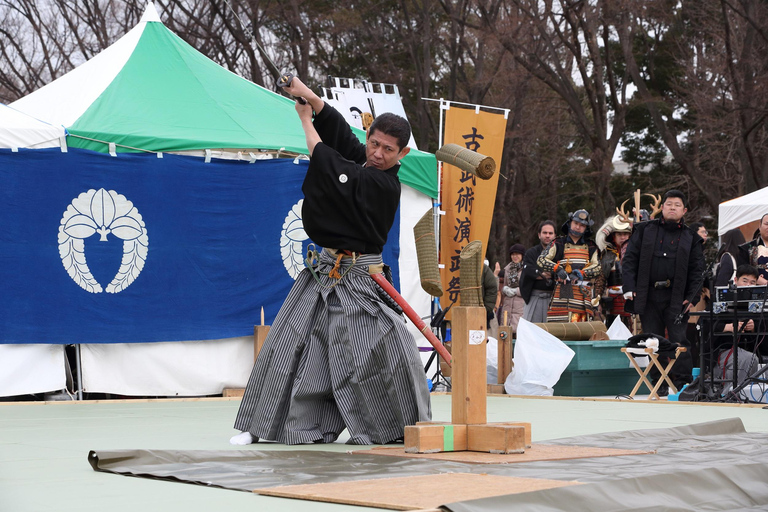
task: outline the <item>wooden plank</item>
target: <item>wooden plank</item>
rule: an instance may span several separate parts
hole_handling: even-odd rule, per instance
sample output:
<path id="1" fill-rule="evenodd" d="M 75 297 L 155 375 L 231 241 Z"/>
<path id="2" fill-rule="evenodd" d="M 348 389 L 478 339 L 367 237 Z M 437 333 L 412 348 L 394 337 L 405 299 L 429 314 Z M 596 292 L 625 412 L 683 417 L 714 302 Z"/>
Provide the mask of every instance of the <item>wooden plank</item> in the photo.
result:
<path id="1" fill-rule="evenodd" d="M 656 450 L 637 450 L 559 445 L 547 445 L 534 443 L 531 448 L 520 454 L 496 454 L 485 452 L 465 451 L 432 453 L 428 454 L 413 454 L 405 453 L 403 447 L 391 447 L 385 446 L 364 450 L 357 450 L 350 453 L 359 454 L 380 455 L 411 458 L 461 462 L 477 464 L 504 464 L 543 461 L 566 460 L 584 458 L 653 454 Z"/>
<path id="2" fill-rule="evenodd" d="M 242 397 L 244 394 L 245 389 L 243 388 L 225 388 L 222 392 L 222 397 Z"/>
<path id="3" fill-rule="evenodd" d="M 443 473 L 441 474 L 314 484 L 283 486 L 259 489 L 252 491 L 261 495 L 299 499 L 397 510 L 434 509 L 444 504 L 476 499 L 576 485 L 580 482 L 502 476 L 468 473 Z"/>
<path id="4" fill-rule="evenodd" d="M 260 351 L 269 332 L 270 326 L 266 325 L 254 325 L 254 364 L 256 360 Z"/>
<path id="5" fill-rule="evenodd" d="M 467 449 L 467 425 L 439 424 L 418 424 L 405 427 L 404 444 L 406 453 L 435 453 L 445 451 L 461 451 Z"/>
<path id="6" fill-rule="evenodd" d="M 451 383 L 452 405 L 452 424 L 483 424 L 487 422 L 486 399 L 486 342 L 487 338 L 485 309 L 481 307 L 454 307 L 452 325 L 452 354 L 453 358 Z"/>
<path id="7" fill-rule="evenodd" d="M 525 430 L 524 426 L 493 424 L 487 424 L 483 425 L 467 425 L 467 447 L 468 451 L 487 452 L 494 454 L 521 454 L 525 452 L 526 441 L 525 440 Z"/>

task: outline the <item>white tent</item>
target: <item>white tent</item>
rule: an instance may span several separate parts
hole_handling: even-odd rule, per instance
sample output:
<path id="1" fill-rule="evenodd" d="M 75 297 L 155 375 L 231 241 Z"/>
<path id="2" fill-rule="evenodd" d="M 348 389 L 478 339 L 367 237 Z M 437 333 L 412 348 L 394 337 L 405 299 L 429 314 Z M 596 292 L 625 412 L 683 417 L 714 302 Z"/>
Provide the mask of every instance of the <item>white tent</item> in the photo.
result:
<path id="1" fill-rule="evenodd" d="M 754 221 L 760 220 L 768 211 L 768 187 L 747 194 L 724 202 L 719 205 L 718 235 L 721 236 L 728 231 Z"/>
<path id="2" fill-rule="evenodd" d="M 4 104 L 0 104 L 0 148 L 29 148 L 66 147 L 65 139 L 66 131 L 62 126 L 55 126 L 39 120 Z"/>
<path id="3" fill-rule="evenodd" d="M 64 388 L 66 379 L 64 368 L 64 348 L 60 345 L 23 344 L 21 345 L 0 345 L 0 396 L 43 392 Z M 66 148 L 64 128 L 54 126 L 22 113 L 4 104 L 0 104 L 0 148 L 16 150 L 20 148 L 37 148 L 60 147 Z"/>
<path id="4" fill-rule="evenodd" d="M 257 86 L 216 67 L 179 40 L 162 25 L 151 1 L 140 23 L 120 40 L 71 72 L 15 103 L 15 107 L 31 115 L 65 125 L 69 133 L 68 140 L 70 148 L 106 150 L 106 145 L 93 139 L 162 152 L 186 149 L 190 146 L 158 148 L 148 145 L 169 140 L 182 130 L 177 124 L 182 124 L 193 137 L 211 133 L 211 118 L 199 114 L 200 101 L 192 111 L 186 107 L 177 115 L 166 116 L 165 123 L 149 123 L 148 118 L 156 120 L 168 97 L 160 94 L 161 89 L 179 95 L 171 83 L 152 84 L 150 98 L 134 90 L 136 82 L 115 80 L 123 72 L 146 81 L 156 80 L 157 70 L 133 67 L 125 72 L 126 63 L 154 63 L 160 54 L 170 56 L 166 61 L 203 66 L 204 71 L 188 79 L 196 84 L 202 79 L 215 80 L 214 72 L 231 82 L 230 86 L 207 89 L 226 99 L 222 104 L 219 97 L 206 112 L 220 120 L 220 105 L 230 105 L 230 111 L 241 111 L 244 106 L 236 102 L 231 106 L 234 89 L 271 97 L 270 101 L 286 103 L 292 114 L 285 119 L 296 120 L 291 102 L 267 91 L 256 91 Z M 244 387 L 253 362 L 253 337 L 246 336 L 219 340 L 192 340 L 176 342 L 82 344 L 82 384 L 86 391 L 128 395 L 185 396 L 216 394 L 229 387 Z M 415 310 L 425 316 L 429 311 L 429 297 L 420 287 L 412 227 L 431 206 L 431 198 L 414 188 L 403 186 L 400 219 L 400 279 L 402 294 Z M 171 126 L 171 138 L 155 131 L 139 143 L 127 143 L 125 139 L 116 139 L 126 132 L 133 133 L 123 125 L 135 122 L 141 126 Z M 196 123 L 180 123 L 179 116 L 190 112 Z M 305 144 L 300 128 L 296 137 L 284 139 Z M 213 144 L 204 148 L 231 148 L 240 146 Z M 414 327 L 412 331 L 421 345 L 426 344 Z M 172 46 L 148 45 L 156 40 L 164 41 Z M 247 102 L 248 108 L 256 109 L 256 100 Z M 279 134 L 272 122 L 269 134 Z M 173 78 L 181 80 L 177 65 Z M 138 52 L 146 59 L 129 58 Z M 180 47 L 188 60 L 179 58 Z M 78 131 L 82 123 L 89 124 L 85 130 Z M 122 84 L 119 94 L 112 90 Z M 0 395 L 5 391 L 0 381 Z M 107 128 L 94 122 L 107 123 Z M 148 38 L 143 44 L 142 34 Z M 137 101 L 130 104 L 129 97 Z"/>

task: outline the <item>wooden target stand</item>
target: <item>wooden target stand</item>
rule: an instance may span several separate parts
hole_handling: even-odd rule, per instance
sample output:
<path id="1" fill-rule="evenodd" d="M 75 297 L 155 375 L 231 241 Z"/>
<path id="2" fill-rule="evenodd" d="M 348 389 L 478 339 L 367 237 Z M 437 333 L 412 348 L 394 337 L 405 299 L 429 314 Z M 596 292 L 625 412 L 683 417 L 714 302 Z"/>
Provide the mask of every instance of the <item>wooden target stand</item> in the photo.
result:
<path id="1" fill-rule="evenodd" d="M 429 422 L 420 422 L 415 425 L 405 427 L 404 445 L 406 453 L 428 453 L 470 451 L 503 454 L 524 453 L 526 447 L 531 447 L 531 423 L 519 422 L 487 423 L 486 387 L 486 312 L 484 307 L 462 307 L 453 308 L 452 331 L 452 370 L 451 375 L 452 419 L 451 423 Z"/>

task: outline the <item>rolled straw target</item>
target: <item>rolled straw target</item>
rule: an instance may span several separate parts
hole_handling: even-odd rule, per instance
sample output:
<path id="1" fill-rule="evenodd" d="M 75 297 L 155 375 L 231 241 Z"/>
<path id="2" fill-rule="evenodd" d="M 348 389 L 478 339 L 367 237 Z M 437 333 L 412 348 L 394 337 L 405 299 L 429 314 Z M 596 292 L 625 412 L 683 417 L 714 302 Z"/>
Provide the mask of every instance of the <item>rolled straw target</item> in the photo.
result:
<path id="1" fill-rule="evenodd" d="M 460 254 L 460 306 L 483 306 L 483 297 L 481 277 L 483 261 L 482 256 L 482 242 L 476 240 L 467 244 L 462 250 Z"/>
<path id="2" fill-rule="evenodd" d="M 440 148 L 435 155 L 436 159 L 455 166 L 467 172 L 471 173 L 484 180 L 490 179 L 496 171 L 496 164 L 493 158 L 478 153 L 461 146 L 457 144 L 449 143 Z"/>
<path id="3" fill-rule="evenodd" d="M 414 226 L 414 232 L 418 266 L 419 270 L 421 285 L 425 292 L 434 297 L 441 297 L 443 294 L 442 284 L 440 279 L 437 254 L 437 247 L 435 237 L 433 212 L 430 208 Z"/>
<path id="4" fill-rule="evenodd" d="M 561 340 L 576 341 L 588 340 L 596 333 L 606 332 L 606 328 L 605 323 L 597 321 L 588 321 L 584 322 L 559 322 L 537 323 L 534 324 Z"/>

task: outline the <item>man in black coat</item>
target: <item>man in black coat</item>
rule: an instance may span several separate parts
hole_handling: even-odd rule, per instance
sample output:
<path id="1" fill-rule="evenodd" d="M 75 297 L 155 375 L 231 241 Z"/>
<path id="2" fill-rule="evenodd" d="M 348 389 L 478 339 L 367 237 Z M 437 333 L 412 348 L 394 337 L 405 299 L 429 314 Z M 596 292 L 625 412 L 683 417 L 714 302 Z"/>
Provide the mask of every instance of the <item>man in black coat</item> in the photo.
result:
<path id="1" fill-rule="evenodd" d="M 523 267 L 520 286 L 521 297 L 525 300 L 525 305 L 522 318 L 531 322 L 538 323 L 546 322 L 547 312 L 554 289 L 555 283 L 551 273 L 543 271 L 538 267 L 537 262 L 540 255 L 556 237 L 556 227 L 554 221 L 546 220 L 540 223 L 538 235 L 540 243 L 530 248 L 525 252 L 523 260 Z"/>
<path id="2" fill-rule="evenodd" d="M 670 190 L 665 194 L 661 212 L 661 218 L 637 224 L 622 262 L 623 284 L 624 295 L 628 302 L 624 309 L 640 315 L 643 333 L 654 333 L 689 349 L 679 357 L 670 374 L 672 381 L 678 389 L 692 380 L 692 360 L 689 343 L 686 339 L 687 311 L 697 302 L 705 266 L 702 239 L 685 225 L 683 217 L 687 211 L 684 194 L 678 190 Z M 675 318 L 683 313 L 682 321 L 676 323 Z M 652 377 L 658 379 L 658 372 L 651 371 Z"/>

